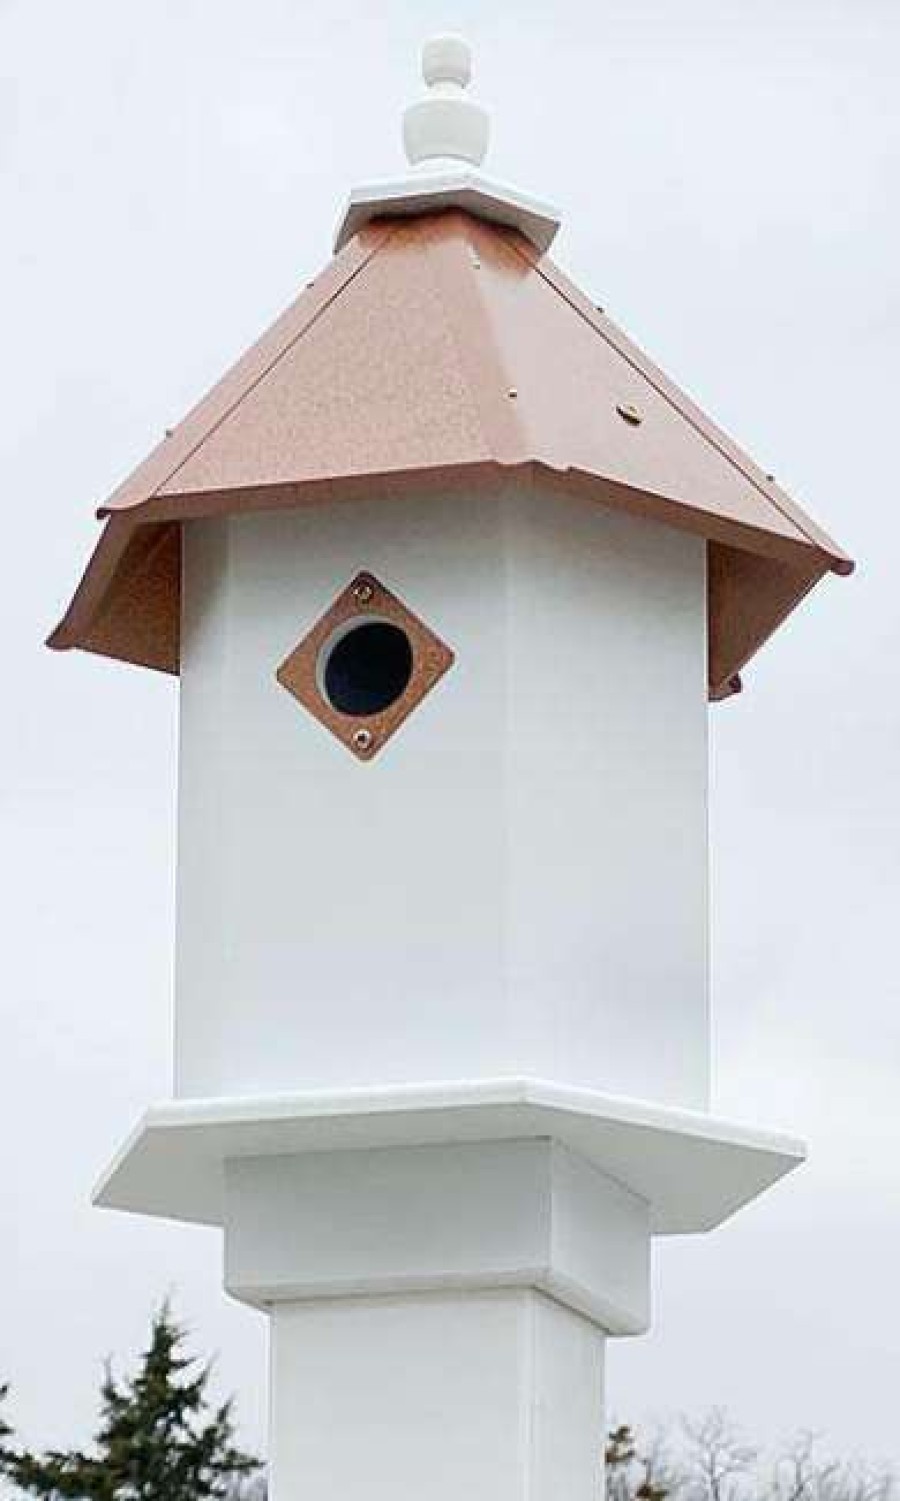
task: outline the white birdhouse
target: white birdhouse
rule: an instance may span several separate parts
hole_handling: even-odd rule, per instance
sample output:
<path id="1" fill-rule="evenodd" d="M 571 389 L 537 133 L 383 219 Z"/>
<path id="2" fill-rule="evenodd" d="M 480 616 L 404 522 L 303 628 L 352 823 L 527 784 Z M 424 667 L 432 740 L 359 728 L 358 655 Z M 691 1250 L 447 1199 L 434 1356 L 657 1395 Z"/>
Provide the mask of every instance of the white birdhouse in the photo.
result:
<path id="1" fill-rule="evenodd" d="M 707 702 L 736 692 L 745 662 L 821 575 L 851 563 L 548 259 L 554 211 L 476 171 L 487 147 L 488 115 L 468 97 L 469 52 L 458 38 L 438 38 L 425 49 L 426 96 L 404 116 L 411 175 L 353 193 L 330 265 L 108 501 L 104 532 L 68 613 L 52 639 L 180 674 L 179 846 L 174 1101 L 153 1106 L 100 1185 L 101 1204 L 224 1226 L 228 1288 L 272 1316 L 272 1482 L 275 1501 L 420 1501 L 595 1501 L 600 1459 L 602 1341 L 646 1328 L 649 1235 L 711 1228 L 801 1157 L 797 1142 L 709 1116 Z"/>

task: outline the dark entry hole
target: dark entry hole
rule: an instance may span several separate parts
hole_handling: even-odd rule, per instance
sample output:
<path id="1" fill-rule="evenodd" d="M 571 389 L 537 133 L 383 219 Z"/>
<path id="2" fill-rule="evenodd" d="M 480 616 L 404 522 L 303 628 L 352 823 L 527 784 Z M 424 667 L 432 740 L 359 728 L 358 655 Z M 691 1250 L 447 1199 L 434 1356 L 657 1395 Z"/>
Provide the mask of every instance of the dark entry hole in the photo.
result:
<path id="1" fill-rule="evenodd" d="M 338 640 L 327 656 L 323 677 L 325 693 L 332 706 L 340 712 L 354 716 L 370 716 L 385 710 L 403 694 L 410 680 L 413 663 L 412 649 L 406 633 L 397 626 L 383 621 L 366 621 L 355 626 Z"/>

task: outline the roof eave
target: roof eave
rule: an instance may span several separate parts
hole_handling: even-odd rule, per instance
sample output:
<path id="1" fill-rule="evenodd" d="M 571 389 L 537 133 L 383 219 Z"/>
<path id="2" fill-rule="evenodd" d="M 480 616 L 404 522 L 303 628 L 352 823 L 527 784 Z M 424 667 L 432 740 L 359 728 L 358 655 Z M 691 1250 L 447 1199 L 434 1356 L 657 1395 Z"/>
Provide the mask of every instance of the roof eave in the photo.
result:
<path id="1" fill-rule="evenodd" d="M 623 486 L 583 471 L 554 469 L 538 460 L 511 464 L 484 462 L 373 475 L 354 475 L 259 488 L 156 496 L 127 510 L 110 513 L 72 602 L 47 642 L 54 650 L 85 649 L 175 674 L 179 669 L 180 615 L 180 526 L 185 521 L 343 501 L 371 494 L 374 484 L 396 493 L 434 494 L 452 485 L 489 487 L 516 477 L 520 482 L 539 476 L 548 487 L 691 532 L 706 541 L 709 551 L 710 697 L 715 701 L 734 694 L 738 672 L 826 571 L 847 572 L 849 560 L 828 554 L 819 548 Z"/>

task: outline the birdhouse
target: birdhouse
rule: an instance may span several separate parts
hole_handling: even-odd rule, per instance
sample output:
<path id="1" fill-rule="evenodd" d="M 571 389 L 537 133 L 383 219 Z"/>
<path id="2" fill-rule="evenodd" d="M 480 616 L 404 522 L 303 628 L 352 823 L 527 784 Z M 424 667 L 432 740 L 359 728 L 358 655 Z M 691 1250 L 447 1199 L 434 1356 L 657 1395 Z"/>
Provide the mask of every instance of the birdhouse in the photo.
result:
<path id="1" fill-rule="evenodd" d="M 272 1320 L 272 1482 L 275 1501 L 421 1497 L 585 1501 L 597 1494 L 603 1339 L 645 1329 L 650 1234 L 709 1230 L 798 1162 L 795 1140 L 710 1116 L 707 825 L 707 703 L 736 693 L 747 661 L 823 574 L 849 572 L 850 560 L 556 266 L 546 253 L 559 221 L 552 208 L 481 174 L 489 117 L 469 96 L 469 49 L 445 36 L 424 49 L 425 96 L 407 111 L 403 128 L 412 173 L 355 191 L 339 226 L 335 256 L 278 321 L 106 502 L 102 537 L 52 645 L 97 651 L 181 678 L 174 1099 L 152 1107 L 101 1182 L 101 1204 L 224 1227 L 227 1287 Z"/>

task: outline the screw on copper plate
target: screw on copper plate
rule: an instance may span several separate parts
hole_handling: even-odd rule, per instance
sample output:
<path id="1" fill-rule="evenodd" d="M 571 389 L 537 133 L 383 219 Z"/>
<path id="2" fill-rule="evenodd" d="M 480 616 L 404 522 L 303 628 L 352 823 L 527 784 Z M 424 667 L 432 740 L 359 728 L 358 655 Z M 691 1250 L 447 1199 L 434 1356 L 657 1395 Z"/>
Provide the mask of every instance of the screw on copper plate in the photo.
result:
<path id="1" fill-rule="evenodd" d="M 352 742 L 355 749 L 361 753 L 367 753 L 373 748 L 374 738 L 372 732 L 367 729 L 361 728 L 355 731 L 352 736 Z"/>
<path id="2" fill-rule="evenodd" d="M 367 604 L 371 602 L 374 597 L 374 585 L 369 579 L 361 579 L 353 586 L 352 593 L 354 601 L 359 604 Z"/>
<path id="3" fill-rule="evenodd" d="M 625 421 L 631 425 L 636 426 L 640 424 L 642 420 L 642 415 L 635 405 L 631 403 L 617 403 L 616 409 L 618 413 Z"/>

